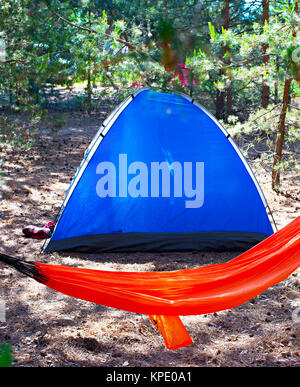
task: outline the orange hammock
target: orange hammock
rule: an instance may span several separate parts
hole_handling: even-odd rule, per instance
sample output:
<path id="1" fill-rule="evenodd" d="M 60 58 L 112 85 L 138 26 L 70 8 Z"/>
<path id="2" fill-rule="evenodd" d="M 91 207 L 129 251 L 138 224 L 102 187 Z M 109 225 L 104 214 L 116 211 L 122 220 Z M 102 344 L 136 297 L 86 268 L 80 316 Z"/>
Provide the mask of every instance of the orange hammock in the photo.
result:
<path id="1" fill-rule="evenodd" d="M 51 265 L 38 262 L 27 262 L 0 254 L 0 260 L 13 266 L 18 270 L 32 277 L 53 289 L 67 295 L 99 304 L 141 314 L 148 314 L 150 318 L 164 338 L 167 348 L 174 349 L 191 344 L 192 340 L 180 320 L 179 315 L 196 315 L 216 312 L 237 306 L 251 299 L 287 277 L 300 266 L 300 216 L 288 225 L 246 252 L 228 262 L 191 269 L 165 272 L 123 272 L 103 271 L 71 267 L 59 265 Z"/>

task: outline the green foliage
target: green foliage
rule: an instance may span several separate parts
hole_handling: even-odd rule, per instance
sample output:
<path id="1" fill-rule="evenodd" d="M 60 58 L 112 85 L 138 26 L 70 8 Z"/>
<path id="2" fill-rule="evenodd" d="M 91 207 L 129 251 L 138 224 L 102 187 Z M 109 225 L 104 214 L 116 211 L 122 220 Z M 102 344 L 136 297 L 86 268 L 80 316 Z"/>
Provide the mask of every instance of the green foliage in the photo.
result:
<path id="1" fill-rule="evenodd" d="M 8 344 L 4 344 L 0 343 L 0 367 L 9 367 L 12 365 L 13 359 L 11 348 L 12 347 Z"/>
<path id="2" fill-rule="evenodd" d="M 239 88 L 247 83 L 247 88 L 256 87 L 257 78 L 265 76 L 271 86 L 279 78 L 283 79 L 284 75 L 282 69 L 288 65 L 291 72 L 295 73 L 295 62 L 291 60 L 295 48 L 296 42 L 287 37 L 298 21 L 292 5 L 282 5 L 280 9 L 273 10 L 274 16 L 270 24 L 260 25 L 260 8 L 243 1 L 232 1 L 232 6 L 239 10 L 238 16 L 232 13 L 234 28 L 225 30 L 219 10 L 221 5 L 217 2 L 179 1 L 174 2 L 141 0 L 128 1 L 122 0 L 108 0 L 104 2 L 95 0 L 58 2 L 57 0 L 35 2 L 31 0 L 13 0 L 0 3 L 0 31 L 4 33 L 8 64 L 1 65 L 0 91 L 9 105 L 17 109 L 27 103 L 41 103 L 50 96 L 47 90 L 56 85 L 69 85 L 88 80 L 88 85 L 86 89 L 87 103 L 91 103 L 91 96 L 95 90 L 93 85 L 99 82 L 105 87 L 111 87 L 115 90 L 137 83 L 160 87 L 169 87 L 178 62 L 187 63 L 197 82 L 197 87 L 191 82 L 183 86 L 176 78 L 175 86 L 196 96 L 206 94 L 213 104 L 217 91 L 223 91 L 228 82 L 233 82 Z M 261 59 L 253 61 L 254 56 L 259 56 L 260 48 L 263 43 L 269 44 L 271 54 L 270 63 L 266 66 L 261 64 Z M 68 24 L 50 12 L 46 4 L 54 11 L 72 24 Z M 280 71 L 274 71 L 276 65 L 275 59 L 280 62 Z M 73 25 L 90 29 L 93 33 L 77 28 Z M 240 104 L 248 101 L 240 100 Z M 228 50 L 221 51 L 226 46 Z M 249 83 L 249 78 L 254 80 Z"/>
<path id="3" fill-rule="evenodd" d="M 26 105 L 22 110 L 22 114 L 6 114 L 0 115 L 0 144 L 4 144 L 9 143 L 16 146 L 24 146 L 27 148 L 32 146 L 35 144 L 37 132 L 44 115 L 38 106 L 30 105 Z"/>
<path id="4" fill-rule="evenodd" d="M 0 2 L 0 20 L 1 46 L 5 53 L 5 60 L 0 59 L 0 107 L 9 109 L 10 113 L 0 116 L 0 128 L 1 142 L 12 142 L 16 144 L 32 144 L 43 119 L 43 107 L 51 105 L 53 99 L 58 99 L 55 93 L 55 86 L 70 87 L 77 83 L 86 83 L 84 94 L 76 97 L 73 102 L 84 111 L 91 112 L 99 99 L 109 97 L 113 104 L 118 102 L 131 90 L 143 85 L 159 88 L 180 90 L 198 99 L 211 111 L 218 113 L 217 96 L 222 94 L 225 125 L 237 133 L 254 134 L 257 140 L 266 135 L 275 138 L 284 82 L 287 77 L 293 78 L 291 89 L 291 102 L 299 97 L 300 63 L 299 20 L 294 1 L 270 1 L 270 21 L 262 24 L 262 5 L 256 2 L 234 0 L 229 3 L 229 28 L 225 28 L 225 1 L 197 0 L 156 1 L 146 0 L 46 0 L 11 0 Z M 286 140 L 289 145 L 299 138 L 296 123 L 297 107 L 288 109 Z M 263 81 L 269 88 L 269 105 L 267 110 L 261 110 L 261 90 Z M 226 106 L 226 96 L 229 89 L 232 95 L 232 109 Z M 178 63 L 184 64 L 188 72 L 184 80 Z M 64 120 L 57 119 L 53 125 L 57 130 L 63 126 Z"/>

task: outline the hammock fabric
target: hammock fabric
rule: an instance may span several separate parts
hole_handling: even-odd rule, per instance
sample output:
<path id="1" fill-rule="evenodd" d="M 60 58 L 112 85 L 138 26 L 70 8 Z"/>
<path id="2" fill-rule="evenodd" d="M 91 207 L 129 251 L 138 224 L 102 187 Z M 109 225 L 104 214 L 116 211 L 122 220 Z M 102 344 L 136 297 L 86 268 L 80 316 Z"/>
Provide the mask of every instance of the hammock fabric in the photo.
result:
<path id="1" fill-rule="evenodd" d="M 246 252 L 226 263 L 210 265 L 197 268 L 166 272 L 121 272 L 105 271 L 46 264 L 38 262 L 27 262 L 0 254 L 0 260 L 13 266 L 18 270 L 55 290 L 67 295 L 99 304 L 132 312 L 150 315 L 150 318 L 164 338 L 167 348 L 174 349 L 191 344 L 192 341 L 178 315 L 197 315 L 215 312 L 235 307 L 253 298 L 275 284 L 283 280 L 300 266 L 300 216 L 288 225 Z"/>

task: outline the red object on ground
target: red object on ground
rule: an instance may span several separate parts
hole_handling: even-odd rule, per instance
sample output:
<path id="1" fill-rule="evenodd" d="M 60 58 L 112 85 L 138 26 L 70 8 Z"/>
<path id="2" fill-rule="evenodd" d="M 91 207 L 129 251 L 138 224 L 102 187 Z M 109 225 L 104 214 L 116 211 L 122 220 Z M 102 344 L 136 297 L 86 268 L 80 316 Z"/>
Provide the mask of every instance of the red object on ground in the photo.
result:
<path id="1" fill-rule="evenodd" d="M 210 265 L 197 268 L 166 272 L 123 272 L 103 271 L 57 265 L 52 265 L 35 262 L 36 269 L 43 278 L 41 282 L 53 289 L 67 295 L 99 304 L 137 313 L 150 315 L 151 321 L 155 320 L 157 328 L 163 335 L 168 348 L 173 349 L 190 344 L 191 340 L 179 318 L 180 315 L 194 315 L 211 313 L 235 307 L 253 298 L 267 289 L 283 280 L 300 266 L 300 216 L 285 227 L 246 252 L 226 263 Z"/>
<path id="2" fill-rule="evenodd" d="M 52 233 L 54 229 L 55 225 L 53 222 L 49 222 L 42 228 L 31 225 L 30 225 L 22 229 L 24 235 L 29 238 L 38 239 L 45 239 L 51 237 Z"/>
<path id="3" fill-rule="evenodd" d="M 179 317 L 180 316 L 149 315 L 150 319 L 155 326 L 163 337 L 167 348 L 170 349 L 175 350 L 179 348 L 187 346 L 193 343 L 191 338 Z"/>
<path id="4" fill-rule="evenodd" d="M 43 227 L 48 228 L 49 228 L 51 232 L 53 232 L 55 227 L 55 224 L 51 221 L 49 222 Z"/>

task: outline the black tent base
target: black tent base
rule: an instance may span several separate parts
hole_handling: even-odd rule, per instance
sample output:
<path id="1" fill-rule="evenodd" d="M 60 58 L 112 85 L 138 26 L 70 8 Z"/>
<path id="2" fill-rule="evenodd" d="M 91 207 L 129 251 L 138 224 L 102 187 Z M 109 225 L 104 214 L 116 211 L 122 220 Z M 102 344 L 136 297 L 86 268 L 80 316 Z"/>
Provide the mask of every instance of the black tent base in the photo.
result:
<path id="1" fill-rule="evenodd" d="M 62 240 L 50 240 L 43 252 L 46 253 L 54 251 L 75 251 L 87 253 L 114 252 L 159 252 L 182 251 L 245 251 L 257 244 L 269 236 L 265 234 L 245 232 L 187 232 L 183 233 L 127 233 L 105 234 L 90 236 L 84 236 Z"/>

